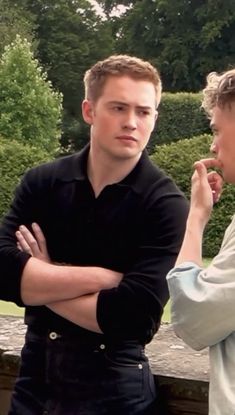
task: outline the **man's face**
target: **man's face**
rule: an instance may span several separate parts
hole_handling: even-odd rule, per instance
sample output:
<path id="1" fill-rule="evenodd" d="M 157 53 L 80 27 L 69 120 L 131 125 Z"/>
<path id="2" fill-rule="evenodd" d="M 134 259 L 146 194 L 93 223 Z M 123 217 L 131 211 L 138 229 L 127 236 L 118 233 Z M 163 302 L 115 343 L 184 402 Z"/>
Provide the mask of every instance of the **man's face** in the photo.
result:
<path id="1" fill-rule="evenodd" d="M 88 100 L 83 101 L 83 116 L 85 121 L 91 125 L 91 144 L 96 154 L 102 152 L 103 155 L 112 159 L 118 159 L 139 158 L 141 153 L 146 146 L 148 142 L 156 120 L 156 96 L 154 87 L 151 82 L 142 80 L 135 80 L 127 76 L 115 77 L 110 75 L 105 84 L 101 95 L 95 103 Z"/>
<path id="2" fill-rule="evenodd" d="M 221 163 L 224 180 L 229 183 L 235 183 L 235 103 L 230 107 L 226 106 L 226 107 L 222 109 L 218 107 L 214 107 L 211 122 L 211 127 L 214 135 L 213 142 L 211 146 L 211 150 L 216 156 L 220 163 Z"/>

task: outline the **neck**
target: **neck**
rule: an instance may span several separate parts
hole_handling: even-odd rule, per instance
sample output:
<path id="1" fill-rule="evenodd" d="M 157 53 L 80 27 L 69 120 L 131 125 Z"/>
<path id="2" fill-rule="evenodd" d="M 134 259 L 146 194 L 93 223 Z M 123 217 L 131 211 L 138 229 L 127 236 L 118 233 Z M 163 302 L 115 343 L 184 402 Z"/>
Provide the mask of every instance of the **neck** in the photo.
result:
<path id="1" fill-rule="evenodd" d="M 129 158 L 125 159 L 110 157 L 102 152 L 95 152 L 91 144 L 88 160 L 88 177 L 93 188 L 96 198 L 106 186 L 109 185 L 120 182 L 122 180 L 131 172 L 141 157 L 141 153 L 135 158 Z"/>

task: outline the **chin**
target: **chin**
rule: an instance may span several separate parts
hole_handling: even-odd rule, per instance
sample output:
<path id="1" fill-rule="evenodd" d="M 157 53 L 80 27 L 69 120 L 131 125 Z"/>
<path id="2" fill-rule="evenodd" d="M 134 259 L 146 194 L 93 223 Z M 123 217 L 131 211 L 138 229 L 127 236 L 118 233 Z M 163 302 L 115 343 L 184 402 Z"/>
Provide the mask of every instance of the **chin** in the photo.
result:
<path id="1" fill-rule="evenodd" d="M 130 159 L 138 157 L 138 156 L 142 152 L 131 149 L 123 149 L 123 151 L 119 151 L 115 154 L 119 157 L 125 159 L 129 159 L 130 157 Z"/>

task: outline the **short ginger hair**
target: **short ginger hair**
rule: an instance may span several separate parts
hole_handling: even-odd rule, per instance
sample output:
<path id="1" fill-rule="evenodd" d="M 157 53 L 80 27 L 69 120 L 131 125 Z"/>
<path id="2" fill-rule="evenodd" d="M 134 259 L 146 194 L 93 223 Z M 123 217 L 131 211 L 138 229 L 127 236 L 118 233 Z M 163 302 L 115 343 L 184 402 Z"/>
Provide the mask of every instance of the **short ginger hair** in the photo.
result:
<path id="1" fill-rule="evenodd" d="M 226 107 L 230 108 L 235 101 L 235 69 L 232 69 L 222 73 L 212 72 L 207 76 L 207 84 L 203 92 L 203 96 L 202 107 L 207 114 L 210 119 L 212 115 L 212 110 L 217 106 L 222 109 Z"/>
<path id="2" fill-rule="evenodd" d="M 103 60 L 98 62 L 85 72 L 84 80 L 85 90 L 85 98 L 96 102 L 102 94 L 103 89 L 106 81 L 109 76 L 119 77 L 124 76 L 128 76 L 133 79 L 138 80 L 143 80 L 151 82 L 155 88 L 156 96 L 156 107 L 159 105 L 161 97 L 162 85 L 159 73 L 155 67 L 149 62 L 136 57 L 125 55 L 113 55 Z"/>

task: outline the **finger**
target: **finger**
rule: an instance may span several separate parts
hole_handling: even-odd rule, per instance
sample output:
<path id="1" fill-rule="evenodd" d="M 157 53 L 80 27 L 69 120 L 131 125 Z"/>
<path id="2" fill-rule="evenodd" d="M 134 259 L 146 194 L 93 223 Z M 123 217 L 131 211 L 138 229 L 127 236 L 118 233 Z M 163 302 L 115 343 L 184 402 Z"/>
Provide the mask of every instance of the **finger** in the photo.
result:
<path id="1" fill-rule="evenodd" d="M 211 187 L 213 186 L 214 189 L 218 190 L 222 190 L 223 184 L 224 182 L 222 177 L 217 172 L 213 172 L 213 171 L 208 173 L 208 181 Z"/>
<path id="2" fill-rule="evenodd" d="M 17 248 L 21 251 L 23 251 L 21 246 L 19 242 L 17 240 Z"/>
<path id="3" fill-rule="evenodd" d="M 32 224 L 32 228 L 41 253 L 41 259 L 43 259 L 45 261 L 50 263 L 51 261 L 49 253 L 47 248 L 47 244 L 46 239 L 39 225 L 35 222 L 33 223 Z"/>
<path id="4" fill-rule="evenodd" d="M 208 172 L 208 178 L 210 178 L 216 181 L 218 180 L 223 182 L 223 179 L 221 175 L 216 171 L 212 171 Z"/>
<path id="5" fill-rule="evenodd" d="M 19 249 L 24 252 L 29 253 L 31 256 L 32 254 L 32 252 L 30 247 L 23 236 L 20 231 L 16 231 L 15 236 L 16 234 L 17 241 L 17 245 L 18 249 Z"/>
<path id="6" fill-rule="evenodd" d="M 42 231 L 40 227 L 36 222 L 32 223 L 32 227 L 34 234 L 36 240 L 39 246 L 40 251 L 45 254 L 48 254 L 46 240 Z"/>
<path id="7" fill-rule="evenodd" d="M 223 179 L 218 173 L 214 172 L 210 172 L 209 174 L 208 172 L 208 181 L 210 185 L 210 186 L 219 191 L 221 191 L 224 183 Z"/>
<path id="8" fill-rule="evenodd" d="M 217 159 L 213 158 L 204 158 L 206 159 L 201 159 L 201 160 L 194 163 L 194 166 L 199 162 L 203 164 L 207 169 L 210 168 L 218 168 L 220 169 L 222 167 L 220 162 Z"/>
<path id="9" fill-rule="evenodd" d="M 199 162 L 194 163 L 195 171 L 194 175 L 192 178 L 192 193 L 194 188 L 199 186 L 201 192 L 204 191 L 208 192 L 208 194 L 211 193 L 212 202 L 214 203 L 218 201 L 220 196 L 220 193 L 221 189 L 217 190 L 215 186 L 213 188 L 213 184 L 216 180 L 217 176 L 211 174 L 207 172 L 207 169 L 205 165 L 202 161 L 197 161 Z M 210 183 L 208 179 L 208 177 L 211 181 Z"/>
<path id="10" fill-rule="evenodd" d="M 40 253 L 39 247 L 37 242 L 33 235 L 32 234 L 27 228 L 26 226 L 22 225 L 19 228 L 19 230 L 26 243 L 27 243 L 31 251 L 33 256 L 38 256 Z"/>
<path id="11" fill-rule="evenodd" d="M 223 185 L 223 180 L 221 176 L 216 172 L 211 172 L 209 173 L 208 174 L 208 181 L 212 191 L 213 195 L 213 202 L 216 203 L 218 202 L 221 196 Z"/>
<path id="12" fill-rule="evenodd" d="M 195 173 L 196 173 L 194 177 L 198 177 L 201 180 L 206 180 L 207 182 L 207 170 L 204 164 L 200 161 L 194 163 Z"/>

